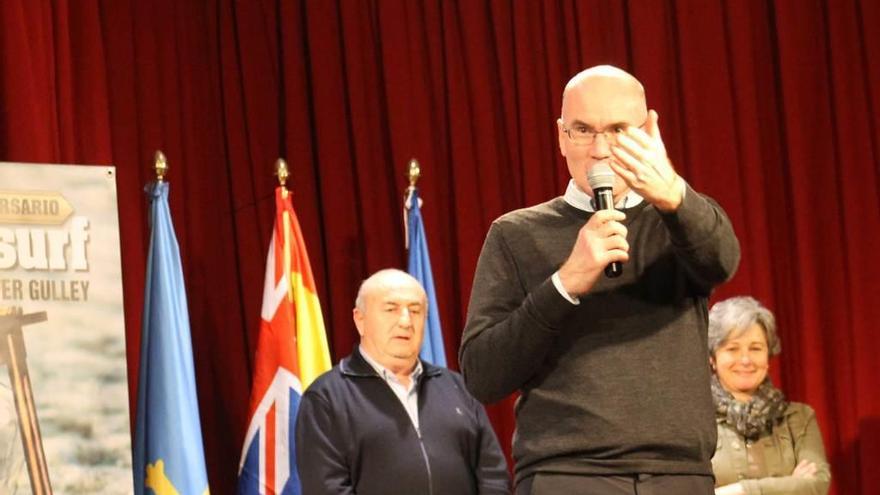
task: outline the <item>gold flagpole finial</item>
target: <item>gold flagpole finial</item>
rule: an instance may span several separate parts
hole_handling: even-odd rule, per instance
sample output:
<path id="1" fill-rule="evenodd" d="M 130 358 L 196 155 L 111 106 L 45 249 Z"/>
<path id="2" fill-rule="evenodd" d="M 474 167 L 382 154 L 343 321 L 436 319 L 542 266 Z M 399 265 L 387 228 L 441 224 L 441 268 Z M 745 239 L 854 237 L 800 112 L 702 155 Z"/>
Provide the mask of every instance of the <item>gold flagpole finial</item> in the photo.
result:
<path id="1" fill-rule="evenodd" d="M 287 163 L 283 158 L 278 158 L 275 163 L 276 175 L 278 178 L 280 186 L 286 190 L 287 186 L 287 182 L 289 174 Z"/>
<path id="2" fill-rule="evenodd" d="M 165 156 L 161 150 L 156 150 L 154 157 L 154 167 L 156 174 L 157 182 L 163 182 L 168 169 L 167 161 Z"/>
<path id="3" fill-rule="evenodd" d="M 409 250 L 409 210 L 411 207 L 410 202 L 416 189 L 416 184 L 421 175 L 420 165 L 417 159 L 411 158 L 408 164 L 407 171 L 407 176 L 409 184 L 404 194 L 404 219 L 403 223 L 404 229 L 405 249 Z"/>
<path id="4" fill-rule="evenodd" d="M 414 188 L 420 176 L 420 165 L 418 161 L 413 157 L 409 162 L 407 175 L 409 182 L 409 187 Z"/>

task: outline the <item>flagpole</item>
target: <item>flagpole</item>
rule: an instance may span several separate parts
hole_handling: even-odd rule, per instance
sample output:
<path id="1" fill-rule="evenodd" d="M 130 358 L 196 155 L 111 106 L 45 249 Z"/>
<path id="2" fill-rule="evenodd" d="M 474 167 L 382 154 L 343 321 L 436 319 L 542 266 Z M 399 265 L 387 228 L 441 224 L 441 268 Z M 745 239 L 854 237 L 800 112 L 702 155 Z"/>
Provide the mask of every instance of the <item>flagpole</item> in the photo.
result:
<path id="1" fill-rule="evenodd" d="M 274 188 L 275 213 L 266 266 L 258 343 L 254 357 L 248 424 L 243 443 L 238 473 L 238 495 L 293 494 L 302 493 L 296 462 L 295 422 L 300 400 L 304 391 L 317 377 L 332 368 L 320 304 L 300 227 L 292 203 L 292 194 L 287 188 L 290 172 L 285 160 L 279 157 L 274 163 L 279 185 Z"/>
<path id="2" fill-rule="evenodd" d="M 171 217 L 168 199 L 169 185 L 166 178 L 169 167 L 164 153 L 158 149 L 153 156 L 156 181 L 146 187 L 150 200 L 150 238 L 145 277 L 144 306 L 141 325 L 140 364 L 138 374 L 138 394 L 132 462 L 135 494 L 160 493 L 207 494 L 209 490 L 195 379 L 191 333 L 180 253 Z"/>
<path id="3" fill-rule="evenodd" d="M 415 190 L 417 181 L 419 180 L 421 172 L 420 165 L 417 159 L 411 158 L 408 163 L 407 172 L 407 177 L 410 185 L 405 189 L 404 196 L 404 231 L 405 249 L 409 250 L 409 239 L 407 213 L 409 207 L 407 207 L 411 194 Z"/>
<path id="4" fill-rule="evenodd" d="M 417 182 L 420 177 L 421 171 L 419 161 L 412 157 L 408 164 L 408 170 L 407 174 L 409 181 L 409 186 L 408 190 L 415 187 Z"/>
<path id="5" fill-rule="evenodd" d="M 154 167 L 156 175 L 156 179 L 158 183 L 164 182 L 164 178 L 168 170 L 168 166 L 167 161 L 165 156 L 161 150 L 156 150 L 154 157 Z"/>
<path id="6" fill-rule="evenodd" d="M 445 367 L 446 363 L 444 343 L 439 317 L 439 312 L 434 285 L 426 234 L 421 211 L 422 202 L 416 185 L 421 175 L 421 167 L 417 159 L 413 158 L 408 162 L 407 175 L 409 186 L 405 192 L 404 205 L 405 247 L 407 251 L 407 272 L 418 280 L 425 290 L 428 306 L 424 334 L 424 338 L 420 354 L 421 359 L 429 361 L 433 364 Z"/>
<path id="7" fill-rule="evenodd" d="M 283 197 L 286 198 L 288 193 L 287 185 L 287 181 L 289 176 L 289 171 L 287 163 L 284 159 L 279 157 L 275 163 L 276 175 L 278 179 L 280 187 L 282 188 Z"/>

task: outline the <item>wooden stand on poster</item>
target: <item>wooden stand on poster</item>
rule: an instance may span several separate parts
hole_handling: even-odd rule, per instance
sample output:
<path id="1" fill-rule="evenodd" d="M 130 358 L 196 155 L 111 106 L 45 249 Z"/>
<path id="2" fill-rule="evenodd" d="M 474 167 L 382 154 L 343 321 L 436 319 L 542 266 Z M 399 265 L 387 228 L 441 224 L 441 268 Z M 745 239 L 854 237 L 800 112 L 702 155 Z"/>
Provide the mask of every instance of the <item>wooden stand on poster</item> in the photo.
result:
<path id="1" fill-rule="evenodd" d="M 48 320 L 45 312 L 23 314 L 21 307 L 0 308 L 0 361 L 0 365 L 7 366 L 13 393 L 32 491 L 33 495 L 52 495 L 52 491 L 42 441 L 26 360 L 26 353 L 22 330 L 23 326 Z"/>

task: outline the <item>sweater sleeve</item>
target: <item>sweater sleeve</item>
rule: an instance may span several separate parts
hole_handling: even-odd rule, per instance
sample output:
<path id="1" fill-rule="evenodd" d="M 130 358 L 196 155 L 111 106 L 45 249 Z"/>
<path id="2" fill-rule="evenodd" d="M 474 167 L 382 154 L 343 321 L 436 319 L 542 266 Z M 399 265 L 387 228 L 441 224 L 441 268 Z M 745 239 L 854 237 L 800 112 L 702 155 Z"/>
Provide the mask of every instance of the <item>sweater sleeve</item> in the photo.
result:
<path id="1" fill-rule="evenodd" d="M 299 407 L 295 429 L 297 468 L 301 483 L 303 495 L 318 495 L 322 494 L 355 495 L 350 472 L 342 447 L 347 444 L 340 436 L 341 432 L 335 420 L 331 405 L 320 394 L 305 392 Z"/>
<path id="2" fill-rule="evenodd" d="M 503 225 L 497 222 L 491 227 L 478 260 L 459 357 L 460 367 L 468 389 L 476 398 L 485 403 L 495 402 L 518 390 L 535 374 L 555 340 L 562 320 L 576 308 L 557 291 L 550 277 L 529 292 L 525 290 L 518 276 L 518 266 L 504 237 Z"/>
<path id="3" fill-rule="evenodd" d="M 699 194 L 689 187 L 679 208 L 673 213 L 661 213 L 661 217 L 667 227 L 673 247 L 693 283 L 707 294 L 717 285 L 728 280 L 734 275 L 740 259 L 740 247 L 729 219 L 723 210 L 712 200 Z"/>
<path id="4" fill-rule="evenodd" d="M 822 438 L 814 412 L 809 406 L 803 405 L 804 413 L 800 413 L 790 421 L 792 432 L 796 464 L 804 460 L 812 461 L 817 467 L 817 473 L 811 478 L 803 478 L 791 476 L 773 477 L 741 481 L 746 494 L 775 495 L 825 495 L 829 491 L 831 476 L 829 465 L 826 459 Z"/>
<path id="5" fill-rule="evenodd" d="M 510 481 L 506 462 L 495 433 L 490 423 L 487 415 L 482 405 L 473 400 L 476 411 L 479 434 L 479 450 L 478 464 L 476 468 L 476 476 L 478 487 L 478 494 L 483 495 L 505 495 L 510 493 Z"/>

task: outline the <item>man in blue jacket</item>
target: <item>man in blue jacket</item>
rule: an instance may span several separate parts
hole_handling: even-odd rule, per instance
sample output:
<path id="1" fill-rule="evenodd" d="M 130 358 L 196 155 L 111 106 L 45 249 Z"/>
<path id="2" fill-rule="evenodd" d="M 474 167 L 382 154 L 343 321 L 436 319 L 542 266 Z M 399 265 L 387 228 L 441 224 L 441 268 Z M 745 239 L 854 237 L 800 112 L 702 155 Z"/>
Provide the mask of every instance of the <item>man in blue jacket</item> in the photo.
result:
<path id="1" fill-rule="evenodd" d="M 362 283 L 353 313 L 354 321 L 361 338 L 353 353 L 315 381 L 306 391 L 300 404 L 296 428 L 297 465 L 304 495 L 326 494 L 393 495 L 429 494 L 434 495 L 509 494 L 509 480 L 504 457 L 482 406 L 466 390 L 461 377 L 457 373 L 419 360 L 427 307 L 426 294 L 419 282 L 405 272 L 390 269 L 377 272 Z"/>

